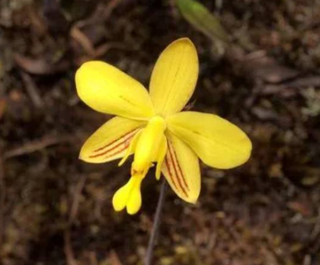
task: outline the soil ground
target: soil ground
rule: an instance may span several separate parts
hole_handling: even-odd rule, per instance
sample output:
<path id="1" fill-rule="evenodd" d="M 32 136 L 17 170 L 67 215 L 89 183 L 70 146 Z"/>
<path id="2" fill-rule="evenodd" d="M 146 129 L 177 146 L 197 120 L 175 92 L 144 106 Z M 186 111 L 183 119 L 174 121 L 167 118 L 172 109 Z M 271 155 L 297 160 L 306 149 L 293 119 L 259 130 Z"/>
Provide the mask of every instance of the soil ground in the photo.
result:
<path id="1" fill-rule="evenodd" d="M 202 165 L 202 189 L 198 204 L 193 206 L 180 201 L 172 191 L 168 190 L 158 241 L 155 251 L 154 264 L 263 265 L 320 265 L 320 30 L 320 0 L 268 0 L 223 1 L 219 11 L 216 4 L 221 1 L 201 1 L 209 10 L 216 13 L 232 39 L 232 45 L 218 55 L 211 40 L 195 29 L 182 17 L 173 0 L 159 0 L 61 1 L 61 10 L 51 6 L 52 1 L 12 0 L 0 0 L 0 261 L 4 265 L 99 265 L 142 264 L 153 221 L 160 185 L 155 179 L 153 170 L 143 183 L 143 206 L 139 214 L 132 216 L 112 211 L 111 196 L 128 178 L 130 163 L 118 169 L 116 162 L 98 165 L 86 164 L 78 159 L 78 153 L 84 140 L 110 117 L 93 111 L 80 101 L 75 91 L 74 74 L 81 63 L 94 58 L 106 61 L 118 67 L 148 86 L 151 70 L 160 52 L 172 41 L 183 36 L 190 37 L 198 49 L 201 69 L 197 87 L 190 104 L 196 110 L 218 114 L 236 124 L 246 131 L 252 140 L 254 149 L 250 161 L 243 166 L 232 170 L 220 171 Z"/>

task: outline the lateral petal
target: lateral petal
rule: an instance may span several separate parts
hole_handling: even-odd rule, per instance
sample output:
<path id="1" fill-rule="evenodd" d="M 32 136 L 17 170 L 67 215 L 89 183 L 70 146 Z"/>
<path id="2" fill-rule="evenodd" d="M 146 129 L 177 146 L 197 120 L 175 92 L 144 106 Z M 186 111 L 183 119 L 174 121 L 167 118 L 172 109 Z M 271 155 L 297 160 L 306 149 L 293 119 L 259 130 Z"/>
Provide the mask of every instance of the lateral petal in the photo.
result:
<path id="1" fill-rule="evenodd" d="M 199 157 L 207 165 L 220 169 L 229 169 L 240 165 L 246 162 L 249 158 L 251 153 L 252 145 L 250 140 L 244 132 L 235 125 L 224 119 L 216 115 L 197 112 L 182 112 L 168 118 L 168 129 L 188 145 Z"/>
<path id="2" fill-rule="evenodd" d="M 140 128 L 146 124 L 145 122 L 141 121 L 132 120 L 120 117 L 115 117 L 110 120 L 103 125 L 94 133 L 91 136 L 84 144 L 80 152 L 80 159 L 92 163 L 102 163 L 117 159 L 123 157 L 126 153 L 131 141 L 135 135 L 139 132 Z"/>
<path id="3" fill-rule="evenodd" d="M 134 119 L 145 119 L 153 115 L 153 106 L 149 94 L 142 84 L 137 81 L 115 67 L 106 63 L 99 61 L 90 61 L 83 64 L 76 73 L 75 80 L 78 94 L 82 101 L 95 110 L 101 112 Z"/>
<path id="4" fill-rule="evenodd" d="M 158 59 L 153 70 L 150 83 L 150 94 L 156 113 L 165 117 L 181 110 L 186 104 L 192 95 L 194 91 L 198 76 L 199 68 L 197 52 L 195 47 L 189 38 L 181 38 L 170 44 L 162 53 Z"/>
<path id="5" fill-rule="evenodd" d="M 197 201 L 200 192 L 201 186 L 201 180 L 199 162 L 198 158 L 194 152 L 183 142 L 175 136 L 169 133 L 167 134 L 168 140 L 167 138 L 168 147 L 167 154 L 164 161 L 162 165 L 162 172 L 166 178 L 168 182 L 171 187 L 179 197 L 188 202 L 193 203 Z"/>

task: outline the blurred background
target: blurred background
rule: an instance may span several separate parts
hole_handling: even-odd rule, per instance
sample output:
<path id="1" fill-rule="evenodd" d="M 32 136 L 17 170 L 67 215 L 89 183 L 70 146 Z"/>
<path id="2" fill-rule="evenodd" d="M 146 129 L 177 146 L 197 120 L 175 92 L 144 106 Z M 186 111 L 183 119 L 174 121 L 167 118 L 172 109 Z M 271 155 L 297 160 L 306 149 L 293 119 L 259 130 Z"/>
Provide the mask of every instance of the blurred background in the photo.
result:
<path id="1" fill-rule="evenodd" d="M 74 72 L 85 60 L 98 59 L 113 64 L 140 81 L 147 87 L 152 68 L 160 52 L 171 42 L 179 37 L 188 36 L 198 48 L 201 69 L 196 91 L 188 107 L 201 111 L 215 113 L 233 122 L 246 131 L 253 142 L 253 155 L 244 166 L 231 170 L 221 171 L 202 166 L 202 189 L 199 201 L 195 206 L 184 203 L 168 190 L 153 264 L 264 265 L 320 265 L 320 26 L 320 0 L 231 0 L 207 0 L 195 2 L 188 0 L 60 0 L 0 0 L 0 264 L 7 265 L 110 265 L 142 264 L 146 249 L 160 188 L 152 170 L 143 183 L 143 206 L 139 214 L 131 216 L 113 211 L 111 201 L 113 193 L 127 181 L 130 162 L 118 169 L 117 162 L 92 166 L 77 159 L 79 151 L 85 139 L 111 117 L 93 111 L 82 103 L 77 96 L 74 83 Z"/>

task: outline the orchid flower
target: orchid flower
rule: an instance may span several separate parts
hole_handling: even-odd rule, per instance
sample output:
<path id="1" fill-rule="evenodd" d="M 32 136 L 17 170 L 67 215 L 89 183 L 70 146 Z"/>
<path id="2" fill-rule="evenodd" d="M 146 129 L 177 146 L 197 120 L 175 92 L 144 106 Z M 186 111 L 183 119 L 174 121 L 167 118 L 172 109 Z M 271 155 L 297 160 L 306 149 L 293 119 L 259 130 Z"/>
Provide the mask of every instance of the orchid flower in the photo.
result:
<path id="1" fill-rule="evenodd" d="M 131 177 L 128 182 L 115 193 L 112 200 L 115 211 L 126 209 L 129 214 L 136 214 L 141 207 L 142 201 L 140 188 L 142 181 L 151 167 L 156 164 L 155 172 L 156 178 L 160 180 L 161 172 L 173 190 L 180 198 L 190 203 L 196 203 L 200 192 L 201 182 L 199 159 L 206 165 L 219 169 L 228 169 L 241 165 L 249 159 L 252 147 L 249 139 L 243 131 L 233 124 L 218 116 L 211 114 L 182 110 L 194 92 L 198 76 L 199 66 L 196 48 L 189 38 L 182 38 L 173 42 L 162 52 L 155 65 L 151 77 L 149 93 L 143 85 L 112 65 L 99 61 L 90 61 L 83 64 L 77 71 L 75 76 L 77 91 L 80 99 L 93 109 L 99 112 L 117 115 L 99 128 L 84 144 L 80 152 L 80 159 L 90 163 L 102 163 L 121 158 L 119 165 L 123 164 L 130 155 L 134 155 L 131 167 Z"/>

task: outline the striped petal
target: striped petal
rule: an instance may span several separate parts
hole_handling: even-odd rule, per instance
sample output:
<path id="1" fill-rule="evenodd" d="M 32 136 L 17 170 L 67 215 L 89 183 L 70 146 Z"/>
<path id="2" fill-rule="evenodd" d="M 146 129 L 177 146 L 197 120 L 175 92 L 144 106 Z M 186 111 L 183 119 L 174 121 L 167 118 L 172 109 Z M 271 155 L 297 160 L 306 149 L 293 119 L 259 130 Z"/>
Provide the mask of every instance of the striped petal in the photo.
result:
<path id="1" fill-rule="evenodd" d="M 167 121 L 169 130 L 187 144 L 199 157 L 204 163 L 212 167 L 223 169 L 229 169 L 240 165 L 246 162 L 250 157 L 252 146 L 250 140 L 244 132 L 236 126 L 228 121 L 218 116 L 210 114 L 195 112 L 182 112 L 168 118 Z"/>
<path id="2" fill-rule="evenodd" d="M 162 165 L 162 172 L 166 178 L 168 182 L 171 187 L 179 197 L 188 202 L 193 203 L 197 201 L 200 191 L 201 186 L 200 173 L 199 161 L 195 153 L 184 143 L 172 134 L 168 133 L 168 139 L 167 154 L 164 161 Z"/>
<path id="3" fill-rule="evenodd" d="M 198 76 L 199 69 L 197 52 L 192 42 L 187 38 L 181 38 L 170 44 L 162 53 L 157 61 L 151 76 L 150 89 L 150 94 L 155 110 L 156 114 L 162 115 L 164 117 L 180 111 L 185 105 L 193 94 Z"/>
<path id="4" fill-rule="evenodd" d="M 124 117 L 143 120 L 152 116 L 153 114 L 153 108 L 149 94 L 142 84 L 137 81 L 118 69 L 106 63 L 99 61 L 90 61 L 83 64 L 76 73 L 76 78 L 75 76 L 77 90 L 79 97 L 90 107 L 97 111 Z"/>
<path id="5" fill-rule="evenodd" d="M 121 158 L 125 155 L 131 141 L 134 137 L 146 123 L 141 121 L 137 121 L 119 117 L 115 117 L 107 122 L 96 131 L 85 143 L 82 148 L 80 152 L 80 159 L 92 163 L 102 163 Z"/>

